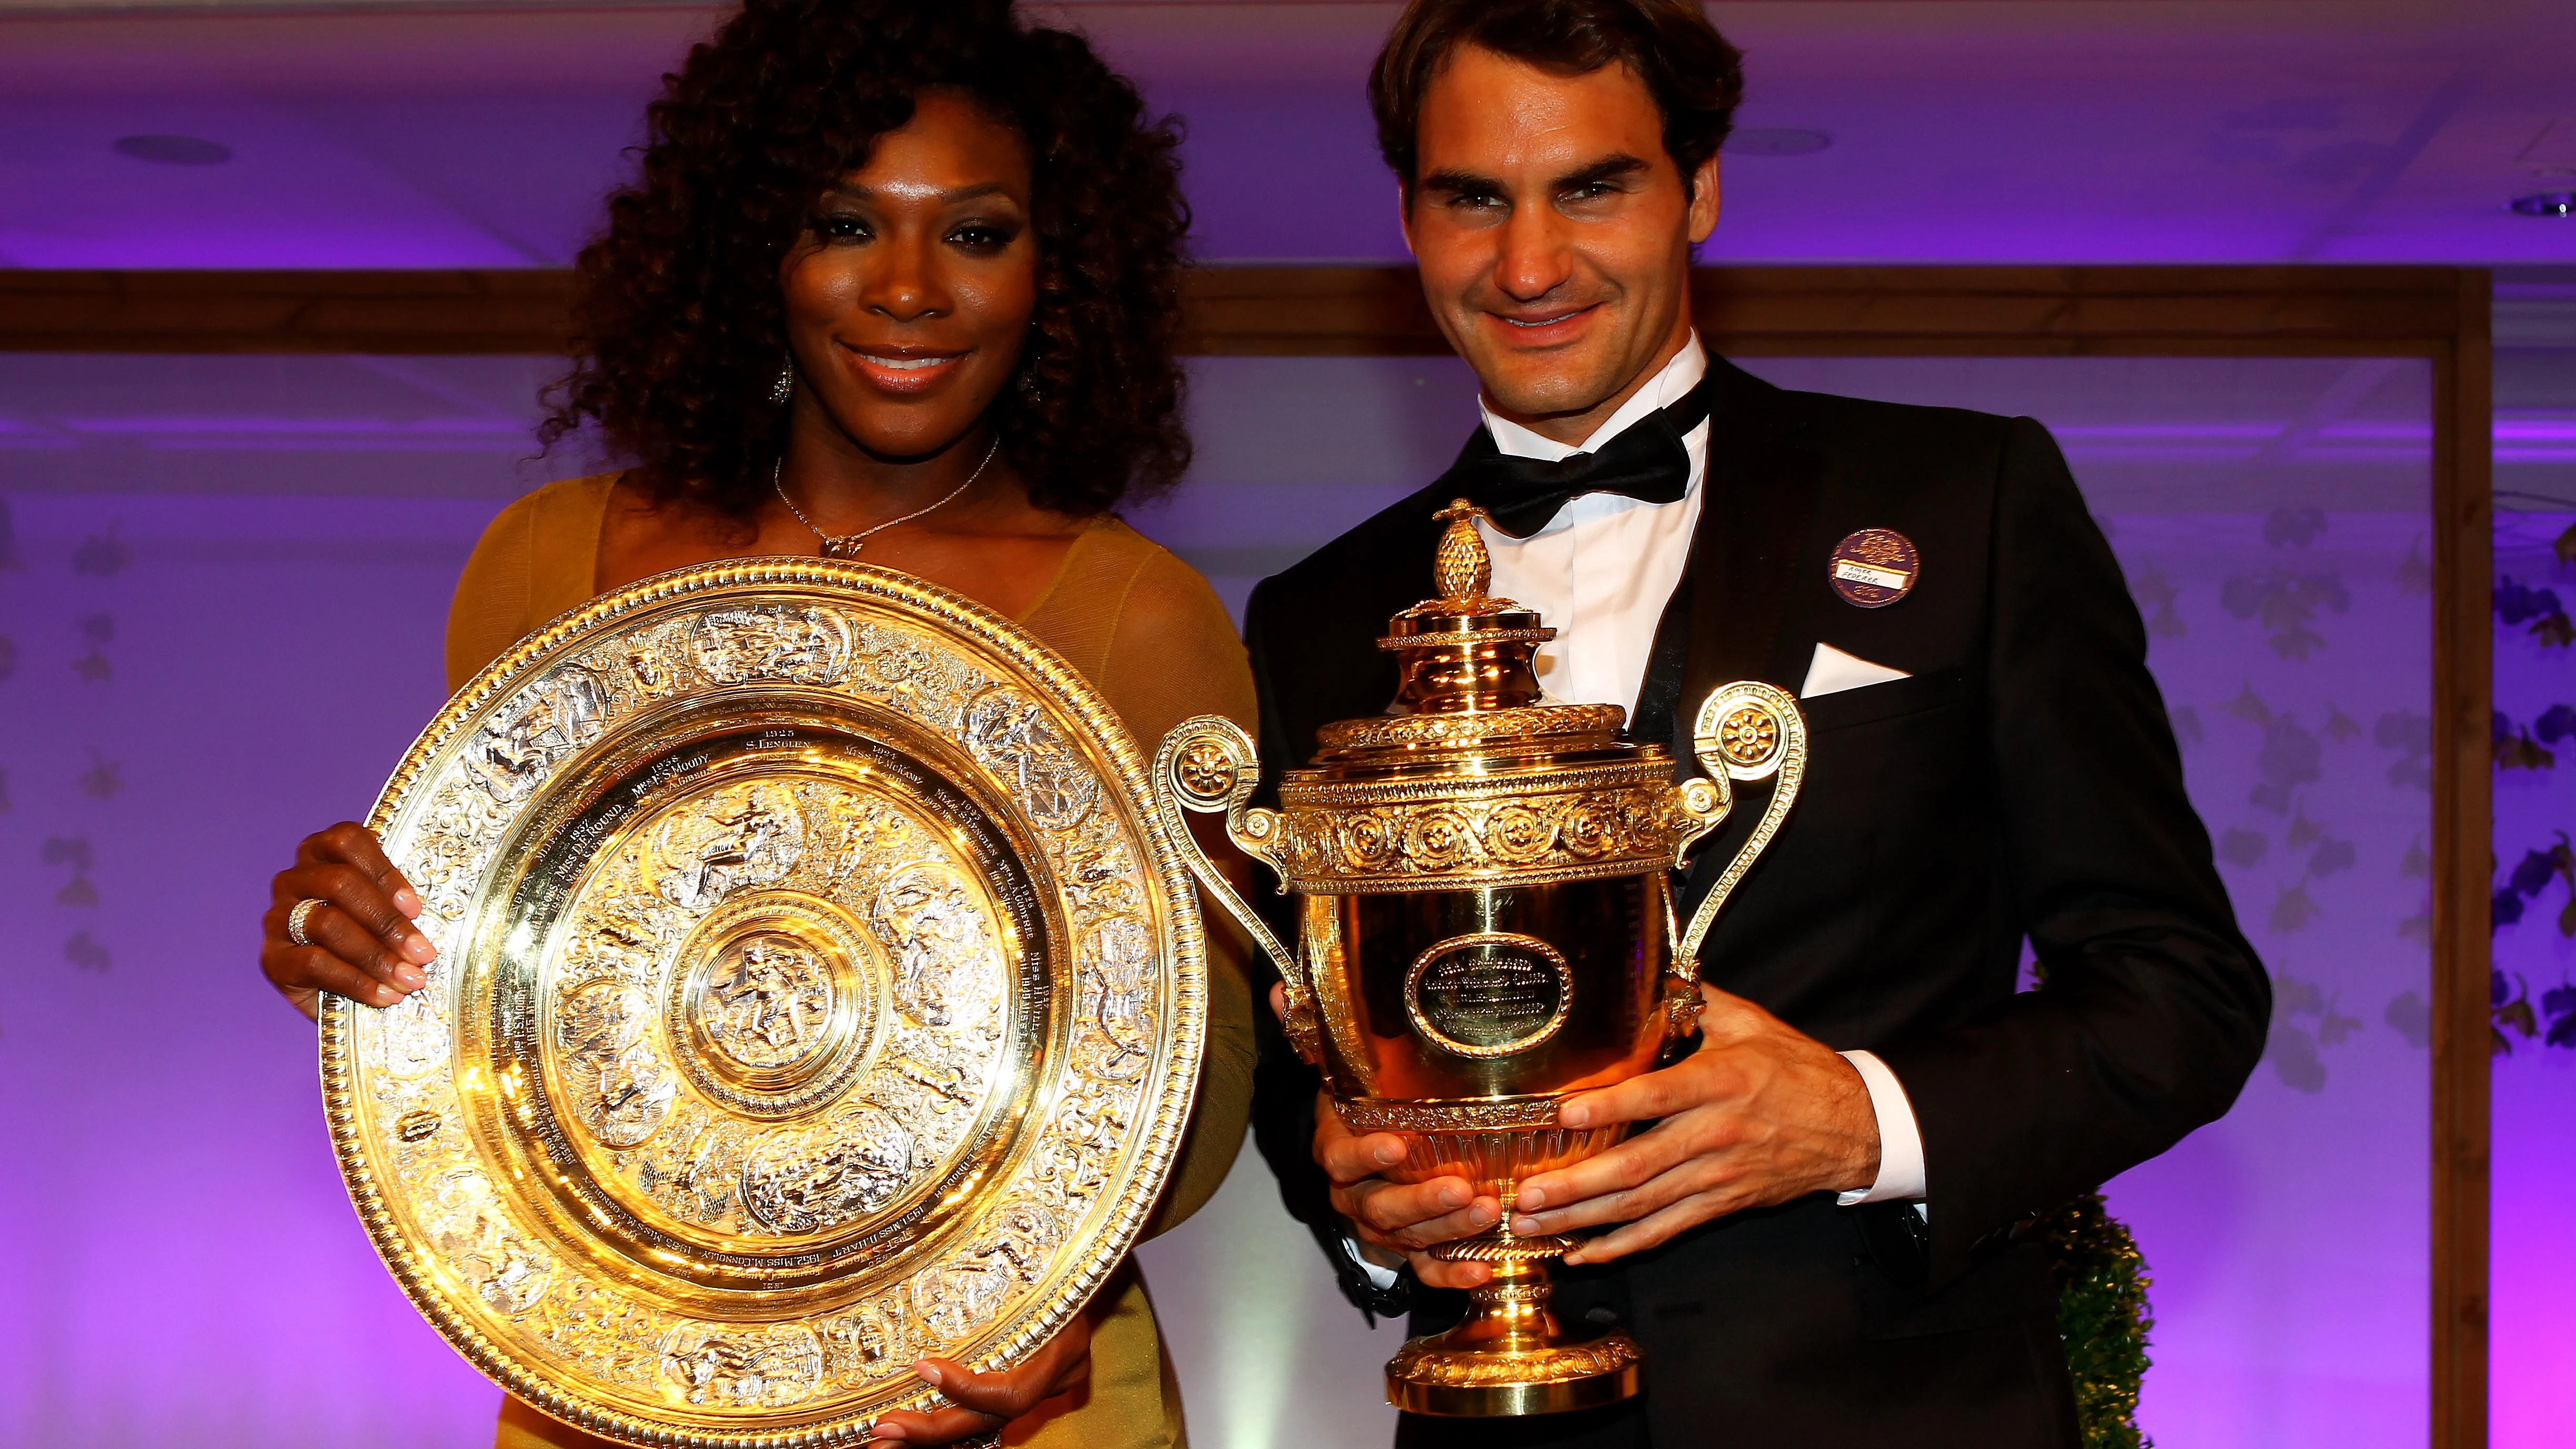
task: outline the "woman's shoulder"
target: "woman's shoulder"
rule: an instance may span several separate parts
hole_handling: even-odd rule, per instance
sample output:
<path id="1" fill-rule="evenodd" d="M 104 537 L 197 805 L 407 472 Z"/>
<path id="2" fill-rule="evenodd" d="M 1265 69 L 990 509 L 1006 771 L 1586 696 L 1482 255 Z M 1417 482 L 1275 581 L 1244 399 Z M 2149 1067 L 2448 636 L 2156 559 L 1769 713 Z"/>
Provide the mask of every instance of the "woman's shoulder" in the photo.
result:
<path id="1" fill-rule="evenodd" d="M 1255 718 L 1253 687 L 1245 652 L 1232 618 L 1211 583 L 1184 560 L 1115 517 L 1104 517 L 1085 532 L 1057 585 L 1029 622 L 1039 628 L 1041 614 L 1081 615 L 1080 651 L 1063 651 L 1099 685 L 1135 735 L 1150 741 L 1189 716 L 1216 712 L 1251 728 Z"/>
<path id="2" fill-rule="evenodd" d="M 591 596 L 601 519 L 621 473 L 613 472 L 550 482 L 510 503 L 489 523 L 461 571 L 450 613 L 447 646 L 448 681 L 452 690 L 530 630 Z"/>
<path id="3" fill-rule="evenodd" d="M 595 531 L 597 519 L 604 513 L 618 481 L 624 476 L 624 469 L 546 483 L 513 501 L 496 517 L 486 536 L 515 528 L 532 533 L 571 523 Z"/>
<path id="4" fill-rule="evenodd" d="M 1223 601 L 1209 580 L 1183 558 L 1141 533 L 1117 515 L 1107 515 L 1094 524 L 1084 541 L 1129 577 L 1128 610 L 1158 620 L 1198 622 L 1222 621 L 1231 633 L 1231 621 Z"/>
<path id="5" fill-rule="evenodd" d="M 1095 679 L 1113 645 L 1123 639 L 1219 624 L 1230 634 L 1231 622 L 1212 585 L 1189 564 L 1112 514 L 1099 516 L 1079 534 L 1044 592 L 1022 617 L 1022 622 Z"/>
<path id="6" fill-rule="evenodd" d="M 595 543 L 599 522 L 622 472 L 611 472 L 549 482 L 513 500 L 496 514 L 477 542 L 467 566 L 468 575 L 497 566 L 522 567 L 529 563 L 542 544 L 552 543 L 568 529 L 588 535 Z"/>

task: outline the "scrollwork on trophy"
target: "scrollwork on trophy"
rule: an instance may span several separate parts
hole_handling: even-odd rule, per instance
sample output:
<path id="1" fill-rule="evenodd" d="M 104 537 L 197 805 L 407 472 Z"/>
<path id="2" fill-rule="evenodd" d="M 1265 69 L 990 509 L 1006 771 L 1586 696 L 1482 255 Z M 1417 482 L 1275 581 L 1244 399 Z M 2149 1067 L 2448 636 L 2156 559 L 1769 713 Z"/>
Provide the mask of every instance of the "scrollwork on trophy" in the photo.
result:
<path id="1" fill-rule="evenodd" d="M 1678 959 L 1695 961 L 1715 917 L 1780 830 L 1797 798 L 1807 764 L 1807 734 L 1804 718 L 1793 696 L 1774 685 L 1744 680 L 1711 693 L 1695 717 L 1694 752 L 1720 790 L 1727 780 L 1746 782 L 1775 779 L 1763 813 L 1745 843 L 1704 894 L 1680 940 Z"/>
<path id="2" fill-rule="evenodd" d="M 1281 816 L 1273 810 L 1246 807 L 1259 779 L 1258 752 L 1250 736 L 1231 720 L 1212 715 L 1189 718 L 1164 736 L 1155 758 L 1156 804 L 1166 831 L 1201 886 L 1247 934 L 1281 975 L 1284 1001 L 1283 1029 L 1302 1059 L 1320 1061 L 1320 1036 L 1315 1004 L 1296 953 L 1289 951 L 1200 847 L 1188 824 L 1188 813 L 1221 815 L 1228 839 L 1247 856 L 1276 870 L 1282 869 Z"/>
<path id="3" fill-rule="evenodd" d="M 1567 769 L 1541 787 L 1520 780 L 1484 785 L 1461 781 L 1396 780 L 1380 783 L 1292 783 L 1283 787 L 1280 816 L 1285 872 L 1293 890 L 1309 894 L 1409 892 L 1446 882 L 1466 886 L 1528 886 L 1632 874 L 1670 859 L 1724 815 L 1716 796 L 1674 791 L 1668 762 Z"/>
<path id="4" fill-rule="evenodd" d="M 709 611 L 698 618 L 694 642 L 699 672 L 713 684 L 737 684 L 762 680 L 778 680 L 819 686 L 837 682 L 847 669 L 851 645 L 849 624 L 837 610 L 782 603 Z"/>

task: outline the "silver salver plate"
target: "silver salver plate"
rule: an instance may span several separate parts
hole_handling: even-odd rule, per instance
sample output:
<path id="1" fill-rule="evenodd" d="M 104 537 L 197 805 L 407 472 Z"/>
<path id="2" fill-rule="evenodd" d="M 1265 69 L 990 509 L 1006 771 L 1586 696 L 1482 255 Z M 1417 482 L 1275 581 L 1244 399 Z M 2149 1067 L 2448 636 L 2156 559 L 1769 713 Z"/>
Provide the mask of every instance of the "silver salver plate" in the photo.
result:
<path id="1" fill-rule="evenodd" d="M 388 1267 L 427 1318 L 476 1366 L 529 1403 L 598 1435 L 640 1445 L 777 1446 L 857 1443 L 880 1412 L 942 1402 L 910 1370 L 926 1354 L 993 1368 L 1016 1361 L 1077 1313 L 1130 1248 L 1172 1169 L 1192 1103 L 1205 1034 L 1206 974 L 1195 890 L 1151 803 L 1147 763 L 1095 689 L 1026 631 L 963 598 L 885 569 L 816 559 L 770 559 L 675 570 L 602 597 L 530 636 L 465 687 L 409 750 L 368 821 L 427 903 L 419 924 L 440 950 L 426 989 L 382 1012 L 326 996 L 320 1052 L 329 1123 L 352 1200 Z"/>

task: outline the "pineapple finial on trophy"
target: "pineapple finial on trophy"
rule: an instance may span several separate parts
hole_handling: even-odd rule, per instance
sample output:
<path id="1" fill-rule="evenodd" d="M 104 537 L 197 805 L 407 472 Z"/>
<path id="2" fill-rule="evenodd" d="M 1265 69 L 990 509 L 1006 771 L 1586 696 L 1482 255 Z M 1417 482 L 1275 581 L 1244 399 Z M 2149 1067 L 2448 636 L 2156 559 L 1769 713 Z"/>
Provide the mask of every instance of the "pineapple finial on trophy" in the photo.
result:
<path id="1" fill-rule="evenodd" d="M 1483 509 L 1460 497 L 1434 515 L 1434 519 L 1450 524 L 1439 542 L 1435 557 L 1435 578 L 1442 605 L 1458 613 L 1479 613 L 1487 611 L 1477 606 L 1490 604 L 1491 560 L 1475 522 L 1488 516 Z"/>
<path id="2" fill-rule="evenodd" d="M 1448 525 L 1437 545 L 1432 565 L 1437 594 L 1395 614 L 1378 646 L 1401 656 L 1402 683 L 1390 712 L 1397 715 L 1465 713 L 1536 705 L 1544 695 L 1534 667 L 1537 649 L 1555 636 L 1535 611 L 1511 599 L 1491 596 L 1492 562 L 1476 523 L 1489 515 L 1462 497 L 1433 516 Z"/>

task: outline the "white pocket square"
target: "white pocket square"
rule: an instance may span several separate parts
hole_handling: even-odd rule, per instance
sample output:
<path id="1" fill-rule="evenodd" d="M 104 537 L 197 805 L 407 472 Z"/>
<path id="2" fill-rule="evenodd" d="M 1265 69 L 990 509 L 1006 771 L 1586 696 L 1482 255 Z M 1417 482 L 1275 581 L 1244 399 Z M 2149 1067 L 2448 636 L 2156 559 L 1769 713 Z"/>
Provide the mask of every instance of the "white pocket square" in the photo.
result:
<path id="1" fill-rule="evenodd" d="M 1907 672 L 1868 661 L 1820 642 L 1816 646 L 1809 670 L 1799 693 L 1802 700 L 1911 677 Z"/>

